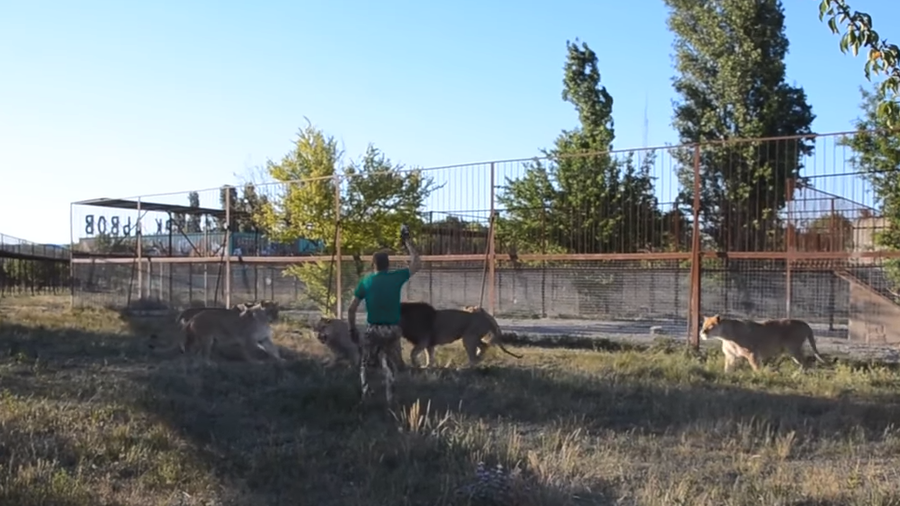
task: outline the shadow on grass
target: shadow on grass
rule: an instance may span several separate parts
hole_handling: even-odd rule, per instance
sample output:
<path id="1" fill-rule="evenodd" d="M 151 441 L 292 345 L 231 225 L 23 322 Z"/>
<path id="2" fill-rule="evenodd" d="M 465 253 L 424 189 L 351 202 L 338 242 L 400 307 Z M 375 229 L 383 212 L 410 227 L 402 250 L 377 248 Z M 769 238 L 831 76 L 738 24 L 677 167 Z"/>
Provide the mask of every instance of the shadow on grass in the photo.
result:
<path id="1" fill-rule="evenodd" d="M 776 394 L 734 386 L 693 384 L 665 386 L 658 380 L 623 375 L 602 377 L 590 382 L 562 373 L 536 373 L 519 369 L 485 368 L 465 373 L 490 380 L 455 380 L 460 386 L 463 410 L 471 415 L 488 418 L 497 417 L 521 424 L 539 426 L 557 419 L 579 419 L 582 426 L 599 431 L 604 429 L 627 430 L 660 434 L 693 428 L 751 422 L 768 424 L 781 431 L 796 431 L 801 435 L 812 438 L 857 426 L 864 427 L 871 438 L 878 438 L 885 428 L 893 424 L 900 412 L 897 397 L 882 399 L 878 402 L 864 403 L 851 398 L 826 399 L 792 394 Z M 419 396 L 432 399 L 432 405 L 454 406 L 459 403 L 459 395 L 450 394 L 444 385 L 416 385 Z M 707 371 L 697 369 L 697 378 L 701 380 Z"/>
<path id="2" fill-rule="evenodd" d="M 128 326 L 138 337 L 5 323 L 0 331 L 0 386 L 16 395 L 72 409 L 73 401 L 82 401 L 88 413 L 66 415 L 81 420 L 40 427 L 40 412 L 3 426 L 0 457 L 14 456 L 18 464 L 38 470 L 22 471 L 0 499 L 15 499 L 15 504 L 102 504 L 104 499 L 83 485 L 28 489 L 28 476 L 42 476 L 61 481 L 92 468 L 145 477 L 147 494 L 186 490 L 199 497 L 209 486 L 198 477 L 213 476 L 228 504 L 288 504 L 300 497 L 310 504 L 466 504 L 456 491 L 474 482 L 475 459 L 512 465 L 526 450 L 510 446 L 508 434 L 478 428 L 478 422 L 500 422 L 524 438 L 537 438 L 554 424 L 594 431 L 617 430 L 664 434 L 697 429 L 739 430 L 741 424 L 767 425 L 780 432 L 794 431 L 801 441 L 860 427 L 864 439 L 877 440 L 900 414 L 897 397 L 886 396 L 873 403 L 848 395 L 830 399 L 768 393 L 724 382 L 704 366 L 705 354 L 685 355 L 677 383 L 648 354 L 671 355 L 685 351 L 660 342 L 648 352 L 645 365 L 576 374 L 561 368 L 517 368 L 486 365 L 473 369 L 417 371 L 400 376 L 398 399 L 407 408 L 414 400 L 430 401 L 432 414 L 414 424 L 384 410 L 377 382 L 375 400 L 358 406 L 355 373 L 350 368 L 328 367 L 304 354 L 284 353 L 290 362 L 283 367 L 222 362 L 207 367 L 189 361 L 159 359 L 146 349 L 145 334 L 178 327 L 150 319 L 131 319 Z M 573 504 L 573 495 L 581 495 L 581 504 L 613 504 L 608 484 L 572 482 L 572 487 L 542 486 L 540 479 L 528 478 L 533 487 L 529 501 L 514 504 Z M 98 406 L 126 407 L 125 412 L 109 415 L 119 423 L 96 432 L 86 443 Z M 151 435 L 146 424 L 132 421 L 142 415 L 158 422 L 174 434 L 167 439 Z M 150 462 L 134 461 L 123 471 L 117 459 L 138 446 Z M 640 349 L 627 345 L 611 350 L 616 353 Z M 32 408 L 16 402 L 23 413 Z M 47 419 L 57 415 L 44 410 Z"/>
<path id="3" fill-rule="evenodd" d="M 11 469 L 3 472 L 0 478 L 0 504 L 29 506 L 34 505 L 83 506 L 91 503 L 100 506 L 111 504 L 93 492 L 90 487 L 76 478 L 75 473 L 69 471 L 77 468 L 80 460 L 80 454 L 67 436 L 57 433 L 49 433 L 37 435 L 24 424 L 5 420 L 0 426 L 0 462 L 9 463 Z"/>
<path id="4" fill-rule="evenodd" d="M 441 421 L 434 415 L 411 425 L 401 413 L 387 413 L 379 397 L 360 407 L 358 403 L 354 370 L 324 366 L 320 361 L 296 354 L 285 367 L 222 362 L 208 366 L 185 360 L 160 360 L 144 350 L 145 340 L 108 334 L 4 324 L 0 332 L 0 388 L 7 391 L 10 417 L 19 412 L 28 425 L 18 430 L 7 424 L 0 439 L 0 456 L 14 455 L 26 476 L 10 472 L 18 481 L 8 482 L 0 498 L 24 506 L 40 504 L 104 504 L 107 498 L 80 483 L 78 487 L 34 487 L 28 469 L 44 465 L 52 483 L 67 477 L 100 475 L 114 468 L 120 471 L 125 453 L 141 451 L 141 462 L 131 462 L 129 475 L 141 475 L 141 493 L 165 495 L 180 491 L 199 498 L 211 486 L 200 478 L 204 473 L 216 477 L 224 504 L 286 504 L 301 498 L 308 504 L 467 504 L 463 487 L 479 484 L 475 474 L 476 455 L 490 466 L 499 462 L 511 467 L 519 449 L 504 447 L 505 438 L 472 429 L 463 415 Z M 604 505 L 603 484 L 590 483 L 591 491 L 561 486 L 545 486 L 526 474 L 508 481 L 512 491 L 528 489 L 528 499 L 509 504 L 569 504 L 575 493 Z M 146 416 L 173 432 L 163 441 L 147 436 L 147 422 L 136 422 Z M 97 409 L 116 410 L 117 422 L 92 432 Z M 189 444 L 191 457 L 173 453 L 181 438 Z M 113 456 L 104 448 L 117 446 Z"/>

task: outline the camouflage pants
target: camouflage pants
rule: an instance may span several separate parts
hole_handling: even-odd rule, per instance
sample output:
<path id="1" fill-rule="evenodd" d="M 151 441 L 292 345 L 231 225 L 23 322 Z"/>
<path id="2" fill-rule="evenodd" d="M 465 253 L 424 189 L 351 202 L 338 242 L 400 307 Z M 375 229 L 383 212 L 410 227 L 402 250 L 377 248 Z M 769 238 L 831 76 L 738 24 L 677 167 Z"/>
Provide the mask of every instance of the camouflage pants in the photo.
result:
<path id="1" fill-rule="evenodd" d="M 367 377 L 368 368 L 377 368 L 380 364 L 385 376 L 386 400 L 391 403 L 393 395 L 393 385 L 396 373 L 404 368 L 401 353 L 401 343 L 402 333 L 399 325 L 373 325 L 369 324 L 360 344 L 362 350 L 359 371 L 362 396 L 366 396 L 370 390 Z"/>

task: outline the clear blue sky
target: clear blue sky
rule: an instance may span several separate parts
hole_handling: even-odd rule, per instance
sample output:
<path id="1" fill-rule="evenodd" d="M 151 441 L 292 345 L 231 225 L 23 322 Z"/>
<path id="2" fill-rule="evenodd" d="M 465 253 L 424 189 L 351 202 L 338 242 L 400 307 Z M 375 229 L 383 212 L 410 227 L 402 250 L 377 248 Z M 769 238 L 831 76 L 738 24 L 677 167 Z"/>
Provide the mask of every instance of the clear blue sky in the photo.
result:
<path id="1" fill-rule="evenodd" d="M 566 39 L 580 38 L 597 51 L 604 83 L 615 100 L 616 148 L 643 146 L 645 99 L 648 110 L 649 145 L 678 142 L 671 128 L 671 35 L 665 26 L 666 10 L 662 1 L 453 2 L 367 1 L 298 2 L 278 1 L 0 1 L 0 163 L 3 191 L 0 201 L 0 232 L 36 241 L 69 242 L 69 203 L 81 199 L 125 196 L 214 187 L 288 151 L 304 116 L 342 141 L 348 155 L 358 156 L 371 141 L 395 161 L 424 167 L 529 156 L 550 145 L 560 130 L 575 125 L 573 109 L 560 98 Z M 805 87 L 817 117 L 814 128 L 818 133 L 848 130 L 858 111 L 863 59 L 840 54 L 838 40 L 818 18 L 818 1 L 785 1 L 791 47 L 787 65 L 789 79 Z M 870 0 L 853 0 L 853 7 L 870 12 L 884 37 L 900 39 L 890 21 L 900 19 L 900 3 Z"/>

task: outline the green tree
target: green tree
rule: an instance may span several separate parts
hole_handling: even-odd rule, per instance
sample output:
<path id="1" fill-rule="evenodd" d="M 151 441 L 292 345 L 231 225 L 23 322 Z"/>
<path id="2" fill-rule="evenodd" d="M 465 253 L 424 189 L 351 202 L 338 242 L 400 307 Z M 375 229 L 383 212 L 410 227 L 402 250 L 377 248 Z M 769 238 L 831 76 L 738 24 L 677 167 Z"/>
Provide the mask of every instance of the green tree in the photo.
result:
<path id="1" fill-rule="evenodd" d="M 668 25 L 675 35 L 674 57 L 678 74 L 672 81 L 681 101 L 676 103 L 673 123 L 682 143 L 689 143 L 811 134 L 810 127 L 815 116 L 802 88 L 786 85 L 784 59 L 788 49 L 788 41 L 784 33 L 784 13 L 780 0 L 664 0 L 669 9 Z M 701 185 L 701 221 L 718 248 L 733 251 L 756 251 L 779 246 L 774 241 L 781 229 L 777 213 L 785 206 L 787 179 L 795 179 L 799 188 L 806 182 L 800 178 L 801 157 L 812 153 L 813 145 L 805 139 L 797 141 L 724 143 L 703 148 L 700 161 Z M 678 151 L 680 190 L 679 202 L 691 206 L 694 192 L 693 150 Z"/>
<path id="2" fill-rule="evenodd" d="M 170 230 L 173 235 L 179 235 L 186 230 L 187 217 L 185 213 L 169 213 L 169 222 L 168 227 L 170 227 Z"/>
<path id="3" fill-rule="evenodd" d="M 257 220 L 260 210 L 267 202 L 267 196 L 257 194 L 254 183 L 246 182 L 239 192 L 237 187 L 229 185 L 221 186 L 220 191 L 220 204 L 225 210 L 227 200 L 230 204 L 230 215 L 232 226 L 232 232 L 239 233 L 252 233 L 258 230 Z M 224 218 L 217 218 L 217 225 L 220 230 L 224 230 Z"/>
<path id="4" fill-rule="evenodd" d="M 841 143 L 851 148 L 853 153 L 850 160 L 856 170 L 860 171 L 872 186 L 880 211 L 886 222 L 885 230 L 875 234 L 874 238 L 876 245 L 893 250 L 900 249 L 900 169 L 900 135 L 897 131 L 888 129 L 889 118 L 885 116 L 883 107 L 886 90 L 879 85 L 871 92 L 861 88 L 862 101 L 861 106 L 862 116 L 856 119 L 854 127 L 858 131 L 853 135 L 842 139 Z M 894 289 L 900 289 L 900 261 L 891 258 L 883 263 L 888 278 L 894 285 Z"/>
<path id="5" fill-rule="evenodd" d="M 840 48 L 843 54 L 851 50 L 856 57 L 861 49 L 868 49 L 864 72 L 867 80 L 871 81 L 873 75 L 884 75 L 885 79 L 878 85 L 877 96 L 881 97 L 876 109 L 876 113 L 886 127 L 894 128 L 900 125 L 900 109 L 896 101 L 900 88 L 900 48 L 894 44 L 890 44 L 874 30 L 870 14 L 854 10 L 843 0 L 821 0 L 819 8 L 819 20 L 828 19 L 827 23 L 831 31 L 836 34 L 841 32 L 841 25 L 846 23 L 847 27 L 840 40 Z"/>
<path id="6" fill-rule="evenodd" d="M 243 232 L 253 232 L 258 230 L 256 217 L 260 209 L 267 204 L 269 198 L 265 195 L 260 195 L 256 190 L 256 186 L 252 183 L 245 183 L 242 188 L 242 192 L 237 204 L 236 225 L 237 230 Z"/>
<path id="7" fill-rule="evenodd" d="M 516 180 L 508 178 L 497 199 L 504 208 L 497 230 L 498 239 L 520 253 L 541 252 L 601 253 L 606 252 L 631 252 L 651 245 L 662 237 L 657 231 L 661 217 L 653 191 L 653 182 L 649 172 L 655 160 L 653 152 L 639 165 L 635 164 L 632 152 L 622 161 L 610 154 L 615 135 L 612 115 L 613 99 L 602 84 L 596 54 L 586 43 L 567 41 L 567 57 L 564 69 L 562 99 L 572 104 L 578 113 L 579 127 L 562 132 L 551 149 L 542 151 L 545 159 L 536 159 L 529 164 L 523 177 Z"/>
<path id="8" fill-rule="evenodd" d="M 199 233 L 202 231 L 201 224 L 201 216 L 194 214 L 187 216 L 186 229 L 186 233 Z M 197 209 L 200 208 L 199 192 L 193 191 L 188 194 L 189 207 Z"/>
<path id="9" fill-rule="evenodd" d="M 429 221 L 424 227 L 419 244 L 423 252 L 432 255 L 469 254 L 484 254 L 488 248 L 489 226 L 481 222 L 471 221 L 452 215 L 446 215 L 442 219 Z"/>
<path id="10" fill-rule="evenodd" d="M 408 223 L 413 234 L 421 234 L 423 222 L 421 214 L 425 199 L 436 189 L 431 178 L 426 178 L 420 170 L 405 171 L 403 166 L 394 164 L 375 147 L 370 144 L 360 160 L 351 162 L 344 170 L 348 185 L 342 197 L 341 237 L 343 250 L 357 257 L 355 264 L 358 275 L 362 275 L 368 264 L 368 260 L 362 261 L 360 256 L 380 249 L 389 248 L 399 245 L 399 231 L 401 224 Z"/>
<path id="11" fill-rule="evenodd" d="M 353 255 L 355 260 L 351 269 L 342 268 L 342 297 L 347 298 L 368 267 L 368 259 L 363 256 L 381 248 L 389 248 L 398 244 L 400 224 L 407 223 L 414 233 L 422 228 L 420 212 L 426 198 L 434 189 L 431 179 L 423 177 L 421 170 L 404 171 L 402 166 L 394 164 L 371 144 L 360 159 L 344 166 L 335 140 L 309 123 L 300 131 L 292 150 L 278 162 L 268 162 L 267 167 L 271 178 L 287 184 L 279 197 L 266 201 L 255 214 L 267 234 L 276 241 L 288 242 L 301 238 L 324 241 L 330 254 L 335 251 L 335 176 L 346 176 L 345 184 L 339 186 L 342 255 Z M 333 262 L 305 262 L 290 267 L 285 273 L 303 281 L 309 297 L 322 311 L 330 311 L 336 299 Z"/>
<path id="12" fill-rule="evenodd" d="M 235 211 L 239 206 L 237 188 L 230 185 L 224 185 L 220 187 L 219 194 L 219 198 L 221 209 L 225 210 L 229 206 L 226 204 L 230 203 L 230 207 L 229 211 L 232 217 L 232 223 L 235 223 Z M 226 220 L 224 216 L 217 216 L 215 220 L 216 222 L 216 228 L 219 232 L 225 230 Z M 238 231 L 233 228 L 232 232 Z"/>

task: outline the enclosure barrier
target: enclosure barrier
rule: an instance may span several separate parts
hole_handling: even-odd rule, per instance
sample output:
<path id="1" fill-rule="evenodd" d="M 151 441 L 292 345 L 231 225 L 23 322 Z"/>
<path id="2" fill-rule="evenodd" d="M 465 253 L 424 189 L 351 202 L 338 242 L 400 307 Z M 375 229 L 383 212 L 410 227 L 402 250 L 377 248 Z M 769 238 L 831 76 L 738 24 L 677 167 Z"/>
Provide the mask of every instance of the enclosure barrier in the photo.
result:
<path id="1" fill-rule="evenodd" d="M 878 187 L 872 185 L 874 168 L 858 165 L 848 144 L 858 132 L 826 135 L 744 140 L 504 161 L 392 172 L 357 170 L 328 177 L 119 199 L 99 199 L 72 203 L 73 300 L 75 304 L 169 309 L 273 298 L 288 310 L 343 312 L 359 279 L 370 270 L 369 257 L 376 249 L 392 250 L 392 263 L 409 261 L 397 238 L 400 223 L 409 223 L 425 266 L 407 285 L 404 297 L 450 308 L 478 303 L 500 318 L 570 320 L 567 332 L 606 326 L 619 332 L 644 333 L 651 325 L 684 336 L 696 347 L 703 314 L 758 319 L 797 317 L 810 322 L 819 334 L 875 343 L 900 341 L 900 308 L 895 288 L 900 282 L 900 245 L 884 245 L 882 234 L 891 224 L 877 209 Z"/>
<path id="2" fill-rule="evenodd" d="M 0 233 L 0 297 L 24 294 L 33 295 L 44 293 L 65 293 L 70 285 L 70 269 L 69 265 L 70 253 L 68 249 L 60 246 L 34 243 Z"/>

